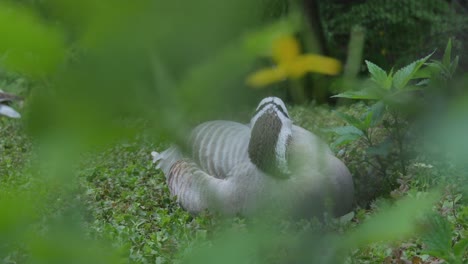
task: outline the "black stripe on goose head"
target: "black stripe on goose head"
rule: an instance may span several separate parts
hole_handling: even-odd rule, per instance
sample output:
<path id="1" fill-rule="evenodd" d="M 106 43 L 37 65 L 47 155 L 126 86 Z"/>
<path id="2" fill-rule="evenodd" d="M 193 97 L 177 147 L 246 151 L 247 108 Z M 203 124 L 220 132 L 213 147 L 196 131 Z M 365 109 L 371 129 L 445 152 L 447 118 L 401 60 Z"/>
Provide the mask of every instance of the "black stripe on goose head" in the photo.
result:
<path id="1" fill-rule="evenodd" d="M 292 122 L 289 118 L 287 110 L 282 100 L 276 97 L 269 97 L 262 100 L 258 106 L 255 114 L 251 121 L 251 136 L 248 148 L 248 153 L 251 160 L 260 170 L 274 177 L 281 178 L 288 178 L 290 173 L 288 166 L 288 148 L 292 133 Z"/>

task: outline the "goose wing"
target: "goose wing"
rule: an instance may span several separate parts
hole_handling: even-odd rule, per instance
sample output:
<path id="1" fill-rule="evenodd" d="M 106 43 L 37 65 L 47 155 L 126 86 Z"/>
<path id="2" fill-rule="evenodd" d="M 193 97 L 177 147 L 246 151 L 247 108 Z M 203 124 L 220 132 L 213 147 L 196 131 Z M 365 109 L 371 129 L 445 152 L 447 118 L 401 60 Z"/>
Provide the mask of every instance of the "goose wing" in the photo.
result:
<path id="1" fill-rule="evenodd" d="M 310 185 L 316 185 L 310 187 L 316 200 L 318 196 L 322 200 L 332 199 L 333 204 L 333 210 L 335 215 L 341 215 L 350 211 L 352 207 L 354 192 L 353 180 L 351 174 L 342 161 L 335 157 L 333 153 L 325 143 L 315 135 L 308 131 L 298 126 L 293 126 L 293 135 L 291 143 L 292 156 L 291 161 L 291 167 L 295 176 L 309 178 Z"/>
<path id="2" fill-rule="evenodd" d="M 201 169 L 205 171 L 209 174 L 217 178 L 224 179 L 234 166 L 238 164 L 249 160 L 247 150 L 250 137 L 250 128 L 246 125 L 230 121 L 223 121 L 217 120 L 203 123 L 197 126 L 192 132 L 189 142 L 189 146 L 191 149 L 191 157 L 195 163 L 199 165 Z"/>
<path id="3" fill-rule="evenodd" d="M 179 203 L 183 208 L 192 213 L 196 214 L 207 209 L 217 211 L 227 215 L 233 215 L 240 214 L 245 215 L 252 214 L 256 209 L 259 192 L 264 182 L 262 177 L 252 163 L 248 162 L 243 162 L 233 166 L 232 170 L 228 173 L 226 178 L 222 179 L 216 178 L 210 175 L 197 164 L 191 160 L 186 159 L 182 159 L 174 163 L 167 175 L 169 189 L 172 195 L 176 196 Z"/>
<path id="4" fill-rule="evenodd" d="M 232 170 L 232 167 L 239 163 L 249 160 L 247 152 L 248 143 L 250 138 L 250 128 L 246 125 L 234 122 L 226 121 L 210 121 L 198 125 L 191 133 L 188 143 L 189 153 L 182 153 L 178 147 L 174 146 L 160 153 L 154 151 L 151 153 L 157 169 L 162 169 L 167 177 L 172 166 L 178 161 L 182 159 L 187 159 L 192 161 L 199 166 L 199 169 L 204 170 L 207 174 L 213 177 L 222 179 L 227 177 L 227 173 Z"/>

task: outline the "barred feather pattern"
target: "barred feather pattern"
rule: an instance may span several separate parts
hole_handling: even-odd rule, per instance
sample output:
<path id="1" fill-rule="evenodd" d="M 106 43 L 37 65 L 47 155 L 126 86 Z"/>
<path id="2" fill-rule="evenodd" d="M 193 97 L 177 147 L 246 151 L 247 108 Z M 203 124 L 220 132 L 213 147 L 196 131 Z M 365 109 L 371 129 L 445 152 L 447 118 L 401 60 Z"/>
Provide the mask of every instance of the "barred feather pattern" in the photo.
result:
<path id="1" fill-rule="evenodd" d="M 189 143 L 192 151 L 191 155 L 194 161 L 206 172 L 216 178 L 224 179 L 234 166 L 242 162 L 249 161 L 247 153 L 247 149 L 250 138 L 250 127 L 246 125 L 229 121 L 209 121 L 201 124 L 195 128 L 191 135 Z"/>
<path id="2" fill-rule="evenodd" d="M 258 204 L 265 184 L 273 181 L 262 176 L 251 162 L 238 163 L 233 169 L 224 179 L 219 179 L 208 174 L 203 170 L 194 162 L 185 158 L 176 162 L 171 168 L 168 175 L 168 184 L 171 194 L 176 196 L 182 207 L 188 211 L 195 214 L 203 211 L 207 209 L 217 211 L 227 215 L 233 215 L 237 214 L 250 215 L 258 208 Z"/>
<path id="3" fill-rule="evenodd" d="M 194 129 L 189 140 L 190 153 L 185 158 L 176 147 L 172 147 L 162 153 L 153 155 L 166 176 L 168 185 L 171 193 L 186 210 L 196 214 L 206 209 L 218 211 L 228 215 L 242 214 L 247 215 L 258 212 L 260 208 L 267 208 L 279 209 L 285 207 L 289 208 L 288 204 L 298 204 L 312 215 L 316 212 L 322 212 L 324 201 L 330 199 L 340 204 L 334 208 L 334 214 L 339 215 L 346 213 L 351 208 L 353 197 L 353 186 L 351 176 L 345 165 L 335 157 L 326 144 L 313 134 L 299 126 L 293 126 L 292 131 L 291 150 L 293 177 L 287 180 L 276 179 L 262 172 L 250 161 L 247 151 L 250 135 L 250 126 L 230 121 L 212 121 L 201 124 Z"/>

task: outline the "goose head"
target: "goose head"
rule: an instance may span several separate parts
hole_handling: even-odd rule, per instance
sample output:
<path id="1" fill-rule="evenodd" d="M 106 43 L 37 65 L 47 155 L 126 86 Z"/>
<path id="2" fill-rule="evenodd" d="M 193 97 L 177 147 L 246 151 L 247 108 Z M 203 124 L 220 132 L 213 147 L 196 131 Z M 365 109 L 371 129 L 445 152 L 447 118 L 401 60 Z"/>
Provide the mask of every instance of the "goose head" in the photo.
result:
<path id="1" fill-rule="evenodd" d="M 267 97 L 260 102 L 256 110 L 256 112 L 250 123 L 251 129 L 251 135 L 248 148 L 248 155 L 252 162 L 262 171 L 271 176 L 279 178 L 288 178 L 290 174 L 288 163 L 288 149 L 292 136 L 292 122 L 285 106 L 282 100 L 276 97 Z"/>

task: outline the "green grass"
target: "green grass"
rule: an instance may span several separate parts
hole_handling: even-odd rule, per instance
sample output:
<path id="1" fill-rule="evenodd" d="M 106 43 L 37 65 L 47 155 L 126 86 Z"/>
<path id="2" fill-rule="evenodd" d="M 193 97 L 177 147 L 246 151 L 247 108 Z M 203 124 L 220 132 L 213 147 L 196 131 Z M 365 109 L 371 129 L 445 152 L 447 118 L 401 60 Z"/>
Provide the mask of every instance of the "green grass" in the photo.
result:
<path id="1" fill-rule="evenodd" d="M 1 118 L 0 123 L 1 138 L 0 143 L 0 193 L 12 190 L 28 189 L 32 182 L 39 182 L 41 192 L 45 193 L 47 203 L 37 209 L 37 219 L 32 222 L 35 227 L 40 230 L 51 225 L 60 218 L 69 217 L 82 226 L 87 238 L 104 240 L 120 251 L 122 258 L 134 263 L 174 263 L 201 246 L 213 244 L 210 239 L 220 238 L 227 223 L 229 230 L 241 233 L 250 230 L 255 220 L 236 218 L 225 220 L 208 214 L 194 217 L 180 208 L 170 196 L 163 174 L 154 168 L 149 155 L 152 150 L 161 150 L 168 146 L 168 142 L 151 142 L 145 132 L 135 139 L 117 143 L 97 151 L 83 155 L 83 160 L 78 164 L 76 175 L 73 179 L 73 187 L 67 190 L 55 189 L 46 178 L 36 178 L 31 170 L 36 159 L 34 150 L 35 146 L 26 135 L 20 120 Z M 389 245 L 384 243 L 374 244 L 364 248 L 354 250 L 350 254 L 349 263 L 380 263 L 391 260 L 420 258 L 428 261 L 436 259 L 425 253 L 424 238 L 414 238 Z M 431 169 L 424 165 L 425 157 L 420 157 L 411 164 L 409 175 L 400 178 L 391 195 L 387 193 L 379 193 L 378 181 L 368 182 L 368 187 L 374 190 L 374 197 L 393 197 L 419 195 L 430 185 L 435 184 L 426 175 L 438 180 L 442 175 L 449 177 L 454 170 L 439 171 L 434 165 Z M 364 209 L 357 207 L 352 220 L 339 221 L 333 220 L 323 223 L 304 221 L 298 223 L 285 221 L 280 221 L 280 226 L 272 230 L 285 233 L 295 229 L 293 241 L 302 241 L 297 239 L 304 230 L 308 231 L 323 228 L 338 234 L 345 233 L 356 228 L 382 206 L 379 199 L 375 202 L 369 199 L 370 206 Z M 461 190 L 451 185 L 445 189 L 443 198 L 434 210 L 447 219 L 449 227 L 453 229 L 451 240 L 454 244 L 462 238 L 466 237 L 466 228 L 468 224 L 468 208 Z M 306 107 L 294 107 L 290 113 L 296 123 L 320 135 L 329 142 L 334 139 L 332 134 L 325 133 L 325 129 L 344 124 L 328 107 L 311 105 Z M 352 145 L 335 149 L 350 167 L 354 175 L 361 177 L 369 170 L 369 166 L 363 163 L 360 154 L 358 145 Z M 28 251 L 19 247 L 14 247 L 2 258 L 5 263 L 28 259 Z M 287 260 L 299 249 L 289 246 L 285 249 L 274 252 L 280 256 L 276 261 Z M 363 108 L 361 104 L 339 109 L 350 114 L 358 114 Z M 364 192 L 362 188 L 357 188 L 359 196 Z M 356 183 L 361 184 L 363 178 L 356 178 Z M 279 241 L 279 246 L 287 242 Z"/>

